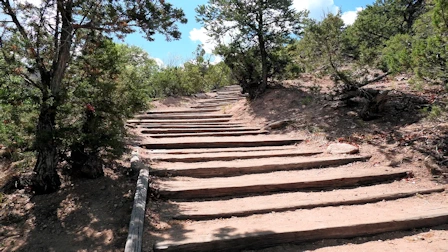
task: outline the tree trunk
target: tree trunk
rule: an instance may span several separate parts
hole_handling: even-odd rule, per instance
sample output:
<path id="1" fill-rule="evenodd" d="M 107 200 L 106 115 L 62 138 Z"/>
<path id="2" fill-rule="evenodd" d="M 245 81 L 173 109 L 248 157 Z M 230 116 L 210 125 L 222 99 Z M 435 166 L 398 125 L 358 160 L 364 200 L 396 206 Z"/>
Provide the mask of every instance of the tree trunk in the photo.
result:
<path id="1" fill-rule="evenodd" d="M 95 131 L 96 126 L 97 128 L 99 118 L 96 117 L 93 111 L 95 109 L 92 107 L 88 107 L 85 112 L 86 114 L 86 120 L 83 125 L 82 132 L 83 134 L 87 135 L 87 139 L 79 143 L 77 143 L 71 146 L 71 160 L 72 166 L 74 173 L 80 176 L 94 179 L 100 177 L 104 175 L 103 169 L 104 165 L 104 162 L 99 154 L 99 151 L 95 149 L 95 144 L 89 138 Z"/>
<path id="2" fill-rule="evenodd" d="M 55 134 L 55 129 L 56 105 L 48 105 L 46 100 L 43 100 L 40 108 L 40 112 L 38 120 L 36 135 L 36 139 L 37 161 L 34 170 L 35 174 L 33 180 L 32 190 L 39 194 L 49 193 L 57 191 L 61 184 L 59 176 L 56 170 L 59 159 L 57 147 L 54 136 Z"/>
<path id="3" fill-rule="evenodd" d="M 257 93 L 257 96 L 261 94 L 266 90 L 267 86 L 268 72 L 268 68 L 267 55 L 265 39 L 263 32 L 264 25 L 263 14 L 263 9 L 264 7 L 262 2 L 262 6 L 259 6 L 258 29 L 258 37 L 259 47 L 261 55 L 262 71 L 262 81 Z"/>
<path id="4" fill-rule="evenodd" d="M 267 53 L 265 47 L 264 39 L 261 39 L 260 46 L 261 51 L 262 67 L 262 81 L 260 86 L 258 90 L 258 94 L 257 95 L 261 94 L 265 91 L 267 87 L 268 71 Z"/>
<path id="5" fill-rule="evenodd" d="M 104 161 L 99 157 L 98 153 L 91 153 L 89 154 L 84 151 L 84 147 L 79 145 L 75 147 L 72 146 L 71 160 L 72 162 L 72 168 L 75 175 L 79 176 L 93 179 L 101 177 L 104 175 L 103 169 Z"/>

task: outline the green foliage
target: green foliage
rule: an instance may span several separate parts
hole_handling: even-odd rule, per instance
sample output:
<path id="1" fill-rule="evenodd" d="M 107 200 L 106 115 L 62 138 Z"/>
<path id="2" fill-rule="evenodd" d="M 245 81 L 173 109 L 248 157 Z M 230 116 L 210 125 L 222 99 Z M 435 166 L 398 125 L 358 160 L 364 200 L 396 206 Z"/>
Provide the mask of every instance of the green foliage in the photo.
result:
<path id="1" fill-rule="evenodd" d="M 151 80 L 151 84 L 153 87 L 152 97 L 162 97 L 182 95 L 190 95 L 195 93 L 209 91 L 213 89 L 233 84 L 232 81 L 229 68 L 222 62 L 214 65 L 204 61 L 192 60 L 194 61 L 186 62 L 182 67 L 176 66 L 169 66 L 161 69 L 152 76 Z"/>
<path id="2" fill-rule="evenodd" d="M 382 55 L 382 51 L 387 41 L 396 35 L 401 34 L 408 34 L 412 33 L 412 27 L 414 23 L 425 10 L 426 6 L 424 0 L 378 0 L 372 5 L 368 5 L 364 10 L 360 12 L 354 24 L 348 28 L 347 34 L 349 35 L 355 57 L 361 61 L 361 63 L 375 67 L 383 68 Z M 353 44 L 357 47 L 353 48 Z"/>
<path id="3" fill-rule="evenodd" d="M 199 6 L 196 10 L 198 13 L 197 20 L 203 24 L 212 38 L 220 45 L 215 52 L 224 57 L 226 63 L 232 71 L 234 77 L 240 82 L 244 92 L 248 92 L 252 98 L 263 92 L 266 88 L 269 76 L 286 67 L 285 58 L 278 50 L 291 41 L 290 34 L 300 34 L 305 12 L 296 12 L 292 6 L 292 0 L 266 0 L 260 1 L 238 0 L 209 0 L 208 4 Z M 243 69 L 251 71 L 246 73 Z"/>
<path id="4" fill-rule="evenodd" d="M 352 57 L 347 49 L 350 43 L 345 33 L 346 29 L 340 13 L 335 15 L 330 13 L 323 20 L 319 22 L 312 20 L 309 21 L 305 29 L 303 37 L 298 43 L 297 49 L 300 51 L 298 61 L 302 63 L 307 71 L 311 71 L 318 75 L 330 74 L 336 85 L 336 91 L 341 92 L 356 90 L 360 84 L 359 81 L 364 76 L 364 71 L 361 71 L 363 67 L 361 64 L 353 64 L 349 68 L 347 63 Z"/>
<path id="5" fill-rule="evenodd" d="M 57 121 L 59 126 L 58 135 L 65 155 L 75 168 L 80 169 L 93 159 L 97 160 L 118 158 L 124 153 L 126 145 L 125 139 L 127 135 L 124 123 L 126 118 L 130 117 L 137 112 L 146 109 L 149 103 L 149 98 L 152 90 L 150 79 L 157 70 L 157 65 L 155 61 L 149 58 L 148 54 L 139 48 L 115 44 L 110 39 L 105 39 L 95 44 L 96 48 L 93 54 L 86 53 L 88 46 L 83 50 L 81 55 L 75 58 L 68 73 L 70 77 L 67 85 L 69 89 L 65 103 L 60 108 L 59 116 Z M 85 171 L 88 175 L 91 171 Z"/>
<path id="6" fill-rule="evenodd" d="M 397 35 L 388 41 L 383 51 L 384 57 L 388 67 L 394 72 L 413 71 L 416 77 L 424 80 L 430 82 L 444 85 L 448 84 L 448 67 L 447 63 L 448 59 L 448 5 L 445 1 L 435 0 L 428 4 L 428 11 L 420 16 L 413 24 L 411 33 Z"/>
<path id="7" fill-rule="evenodd" d="M 27 151 L 32 149 L 33 137 L 34 129 L 37 118 L 37 110 L 40 99 L 37 89 L 23 84 L 23 80 L 19 77 L 21 69 L 20 65 L 9 65 L 2 59 L 0 59 L 0 113 L 1 117 L 0 126 L 0 143 L 5 146 L 11 151 Z"/>
<path id="8" fill-rule="evenodd" d="M 190 95 L 195 93 L 207 91 L 232 84 L 232 81 L 229 68 L 222 62 L 216 64 L 212 64 L 209 57 L 207 57 L 205 52 L 199 45 L 194 54 L 194 59 L 184 63 L 182 66 L 168 66 L 160 69 L 151 77 L 151 84 L 153 88 L 152 97 L 161 97 L 183 95 Z"/>
<path id="9" fill-rule="evenodd" d="M 398 34 L 386 42 L 386 46 L 383 50 L 384 59 L 387 65 L 389 70 L 393 72 L 403 72 L 408 70 L 412 68 L 412 60 L 411 56 L 412 52 L 412 43 L 413 38 L 408 34 Z"/>
<path id="10" fill-rule="evenodd" d="M 8 0 L 0 0 L 0 7 L 7 20 L 0 25 L 1 40 L 0 47 L 1 51 L 0 55 L 6 63 L 17 66 L 17 75 L 21 77 L 23 87 L 28 85 L 40 91 L 39 112 L 35 134 L 35 145 L 37 157 L 33 182 L 33 189 L 38 193 L 52 192 L 58 189 L 61 184 L 56 169 L 59 162 L 59 155 L 64 144 L 60 142 L 58 129 L 67 125 L 58 125 L 57 119 L 64 117 L 67 107 L 80 108 L 81 104 L 70 103 L 72 93 L 76 95 L 78 91 L 91 99 L 104 95 L 104 99 L 114 99 L 113 93 L 114 88 L 107 83 L 113 83 L 121 70 L 107 67 L 104 72 L 100 63 L 97 68 L 89 69 L 89 64 L 85 64 L 86 68 L 70 66 L 74 62 L 82 59 L 75 59 L 78 49 L 82 48 L 84 56 L 92 55 L 98 47 L 102 46 L 103 40 L 106 36 L 114 35 L 120 38 L 137 30 L 141 31 L 148 40 L 153 40 L 156 33 L 164 34 L 167 40 L 180 38 L 180 33 L 175 22 L 186 23 L 183 11 L 174 7 L 167 1 L 154 1 L 150 0 L 136 1 L 121 0 L 51 1 L 42 1 L 36 5 Z M 114 59 L 102 59 L 98 54 L 95 59 L 109 65 Z M 82 73 L 70 74 L 71 78 L 67 78 L 67 73 L 77 68 Z M 87 79 L 79 79 L 78 83 L 73 81 L 87 72 Z M 111 125 L 107 129 L 116 133 L 120 132 Z M 126 91 L 128 87 L 124 86 L 117 91 Z M 83 88 L 89 89 L 93 93 L 82 91 Z M 77 121 L 64 121 L 69 124 Z M 119 98 L 125 98 L 126 92 Z M 4 44 L 3 41 L 15 43 Z M 139 75 L 134 76 L 128 75 L 128 79 Z M 139 103 L 130 105 L 137 107 Z M 101 87 L 94 84 L 101 83 Z M 133 110 L 129 109 L 126 113 Z"/>

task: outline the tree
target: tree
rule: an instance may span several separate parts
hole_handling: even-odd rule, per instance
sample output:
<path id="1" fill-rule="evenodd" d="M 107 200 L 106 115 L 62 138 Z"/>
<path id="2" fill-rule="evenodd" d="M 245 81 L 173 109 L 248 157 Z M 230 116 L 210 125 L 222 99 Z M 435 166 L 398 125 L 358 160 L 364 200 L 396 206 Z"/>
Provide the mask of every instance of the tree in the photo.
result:
<path id="1" fill-rule="evenodd" d="M 196 10 L 198 14 L 197 20 L 203 24 L 207 30 L 208 34 L 221 45 L 221 50 L 217 52 L 226 58 L 225 62 L 232 70 L 236 69 L 230 66 L 234 63 L 233 59 L 237 59 L 236 54 L 245 55 L 246 53 L 255 57 L 253 63 L 260 61 L 261 67 L 259 76 L 255 75 L 255 83 L 243 84 L 243 90 L 249 92 L 250 97 L 255 97 L 266 90 L 269 73 L 273 68 L 269 58 L 273 59 L 272 53 L 284 45 L 291 40 L 291 35 L 300 33 L 306 12 L 298 12 L 293 9 L 292 4 L 292 0 L 258 0 L 254 1 L 246 0 L 209 0 L 208 4 L 199 6 Z M 229 36 L 231 37 L 231 42 L 226 48 L 225 45 Z M 256 66 L 252 66 L 253 70 L 255 71 Z"/>
<path id="2" fill-rule="evenodd" d="M 88 53 L 88 46 L 81 50 L 81 55 L 75 57 L 67 73 L 67 77 L 72 80 L 68 85 L 67 102 L 60 108 L 61 112 L 57 119 L 57 123 L 60 127 L 58 138 L 63 141 L 63 156 L 70 164 L 74 174 L 90 178 L 96 178 L 103 175 L 103 164 L 106 159 L 112 160 L 120 157 L 126 149 L 126 135 L 125 120 L 134 114 L 147 108 L 152 87 L 150 80 L 152 76 L 158 68 L 155 60 L 149 58 L 148 54 L 138 47 L 132 47 L 113 43 L 111 40 L 104 40 L 99 43 L 95 43 L 96 50 L 91 54 Z"/>
<path id="3" fill-rule="evenodd" d="M 447 75 L 448 61 L 448 2 L 441 0 L 434 0 L 427 3 L 428 12 L 422 13 L 419 17 L 413 24 L 412 29 L 412 33 L 406 34 L 400 34 L 393 37 L 387 42 L 387 46 L 383 49 L 383 54 L 389 68 L 396 73 L 407 71 L 413 72 L 418 79 L 422 79 L 428 82 L 444 85 L 448 85 L 448 73 Z"/>
<path id="4" fill-rule="evenodd" d="M 2 21 L 0 27 L 1 37 L 0 44 L 4 60 L 8 63 L 19 65 L 16 74 L 23 79 L 23 84 L 37 88 L 40 92 L 39 113 L 36 131 L 35 147 L 37 154 L 37 161 L 34 169 L 33 190 L 37 193 L 47 193 L 55 191 L 59 188 L 60 182 L 56 169 L 59 159 L 59 143 L 56 136 L 58 127 L 56 121 L 60 107 L 66 103 L 68 81 L 64 81 L 71 61 L 87 41 L 93 42 L 102 40 L 105 36 L 114 34 L 118 37 L 122 37 L 138 29 L 142 30 L 148 40 L 153 40 L 153 36 L 157 32 L 164 34 L 167 39 L 178 39 L 180 35 L 175 22 L 186 23 L 183 11 L 175 8 L 166 1 L 145 0 L 141 1 L 116 0 L 100 1 L 87 0 L 83 1 L 71 0 L 44 0 L 38 5 L 7 0 L 0 0 L 0 4 L 3 13 L 9 18 Z M 91 47 L 92 52 L 96 49 Z"/>
<path id="5" fill-rule="evenodd" d="M 426 5 L 424 0 L 378 0 L 373 4 L 367 6 L 364 10 L 360 12 L 354 24 L 348 28 L 347 32 L 352 40 L 352 45 L 357 45 L 356 53 L 356 57 L 365 64 L 375 67 L 383 67 L 382 56 L 381 52 L 385 45 L 386 41 L 398 34 L 407 34 L 412 33 L 412 27 L 414 23 L 425 10 Z"/>

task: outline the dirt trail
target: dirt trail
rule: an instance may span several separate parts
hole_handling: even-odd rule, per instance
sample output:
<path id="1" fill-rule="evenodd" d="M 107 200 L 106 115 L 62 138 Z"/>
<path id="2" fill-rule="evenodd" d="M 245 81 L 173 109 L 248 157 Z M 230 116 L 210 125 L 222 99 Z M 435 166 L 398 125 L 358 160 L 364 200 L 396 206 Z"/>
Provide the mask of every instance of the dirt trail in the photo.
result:
<path id="1" fill-rule="evenodd" d="M 375 153 L 366 153 L 361 146 L 359 154 L 331 154 L 326 152 L 325 147 L 298 135 L 274 134 L 239 116 L 239 121 L 230 116 L 236 111 L 228 108 L 242 100 L 239 86 L 229 86 L 187 108 L 165 108 L 137 116 L 128 123 L 137 125 L 136 131 L 142 136 L 140 153 L 150 168 L 152 177 L 147 214 L 147 226 L 144 239 L 144 251 L 236 251 L 260 249 L 264 251 L 301 251 L 305 250 L 342 251 L 372 250 L 377 251 L 447 251 L 448 246 L 448 198 L 444 187 L 426 179 L 409 167 L 395 168 L 379 165 Z M 235 127 L 251 127 L 250 135 L 242 134 L 243 130 L 228 130 L 229 123 Z M 212 123 L 214 127 L 201 127 Z M 164 125 L 163 131 L 156 125 Z"/>

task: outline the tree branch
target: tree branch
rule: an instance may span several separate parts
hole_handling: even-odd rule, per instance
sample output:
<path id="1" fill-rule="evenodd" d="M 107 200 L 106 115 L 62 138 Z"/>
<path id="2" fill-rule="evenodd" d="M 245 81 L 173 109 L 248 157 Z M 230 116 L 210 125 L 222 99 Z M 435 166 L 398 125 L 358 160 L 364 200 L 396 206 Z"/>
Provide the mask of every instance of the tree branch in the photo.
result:
<path id="1" fill-rule="evenodd" d="M 9 0 L 0 0 L 1 5 L 2 4 L 6 14 L 10 16 L 13 22 L 18 30 L 20 34 L 23 38 L 27 48 L 27 51 L 30 57 L 31 58 L 35 59 L 38 69 L 41 75 L 45 75 L 47 73 L 44 65 L 42 60 L 40 59 L 36 53 L 36 51 L 31 43 L 26 31 L 18 19 L 16 14 L 13 10 L 10 4 Z"/>

